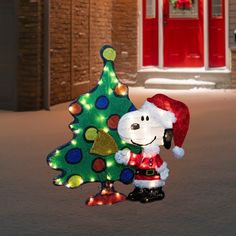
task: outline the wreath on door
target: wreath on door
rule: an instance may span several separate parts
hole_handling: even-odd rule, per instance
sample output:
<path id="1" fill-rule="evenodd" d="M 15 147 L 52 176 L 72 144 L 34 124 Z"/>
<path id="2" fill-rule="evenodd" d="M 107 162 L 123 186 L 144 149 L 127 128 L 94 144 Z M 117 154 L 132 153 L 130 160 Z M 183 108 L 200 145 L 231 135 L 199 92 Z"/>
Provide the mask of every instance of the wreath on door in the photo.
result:
<path id="1" fill-rule="evenodd" d="M 188 10 L 192 9 L 193 0 L 170 0 L 170 2 L 173 6 L 175 8 L 183 10 L 187 9 Z"/>

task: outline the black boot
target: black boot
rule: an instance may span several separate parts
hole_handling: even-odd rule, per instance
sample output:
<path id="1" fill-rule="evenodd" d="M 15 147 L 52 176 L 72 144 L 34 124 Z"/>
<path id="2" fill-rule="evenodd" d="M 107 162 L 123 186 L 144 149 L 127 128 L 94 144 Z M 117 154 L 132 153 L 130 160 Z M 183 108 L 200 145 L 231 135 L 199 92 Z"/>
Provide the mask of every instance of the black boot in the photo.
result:
<path id="1" fill-rule="evenodd" d="M 145 196 L 145 192 L 144 189 L 136 187 L 135 188 L 132 192 L 131 191 L 127 197 L 128 200 L 133 201 L 139 201 Z"/>
<path id="2" fill-rule="evenodd" d="M 140 200 L 141 203 L 146 203 L 155 201 L 164 199 L 165 195 L 165 194 L 162 189 L 162 187 L 158 187 L 160 188 L 153 188 L 149 190 L 149 193 L 142 197 Z"/>

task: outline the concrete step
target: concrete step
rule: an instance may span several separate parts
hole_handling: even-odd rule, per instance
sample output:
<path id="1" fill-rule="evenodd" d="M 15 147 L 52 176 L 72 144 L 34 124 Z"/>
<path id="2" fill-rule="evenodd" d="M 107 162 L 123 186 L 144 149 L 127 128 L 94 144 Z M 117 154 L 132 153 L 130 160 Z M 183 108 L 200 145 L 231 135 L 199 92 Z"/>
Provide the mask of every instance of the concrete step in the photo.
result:
<path id="1" fill-rule="evenodd" d="M 201 81 L 192 79 L 184 80 L 173 79 L 159 78 L 151 78 L 147 80 L 146 80 L 143 87 L 148 88 L 169 89 L 186 89 L 201 88 L 214 89 L 216 88 L 216 84 L 215 82 Z"/>
<path id="2" fill-rule="evenodd" d="M 146 85 L 146 81 L 149 79 L 157 78 L 177 80 L 193 80 L 205 82 L 211 82 L 215 84 L 199 84 L 193 87 L 203 87 L 208 86 L 216 88 L 231 88 L 231 72 L 227 69 L 221 69 L 207 70 L 204 68 L 187 68 L 165 69 L 160 69 L 153 67 L 148 67 L 150 68 L 145 68 L 138 71 L 136 79 L 134 86 L 146 86 L 148 87 L 153 86 L 157 86 L 150 82 Z M 172 85 L 169 83 L 163 84 L 160 86 L 172 87 L 173 89 L 177 89 L 182 86 L 187 88 L 190 86 L 184 82 L 181 86 L 179 83 L 175 84 L 172 80 Z"/>

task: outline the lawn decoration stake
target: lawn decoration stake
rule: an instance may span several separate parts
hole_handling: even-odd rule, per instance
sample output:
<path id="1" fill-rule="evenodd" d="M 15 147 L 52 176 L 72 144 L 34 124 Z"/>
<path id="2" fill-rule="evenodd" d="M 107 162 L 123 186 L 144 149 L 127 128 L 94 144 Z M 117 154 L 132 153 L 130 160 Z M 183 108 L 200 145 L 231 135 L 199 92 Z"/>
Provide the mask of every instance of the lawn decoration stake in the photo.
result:
<path id="1" fill-rule="evenodd" d="M 159 146 L 164 144 L 165 148 L 169 149 L 171 146 L 172 136 L 175 144 L 173 149 L 173 153 L 176 158 L 180 158 L 184 156 L 184 151 L 182 147 L 183 143 L 189 127 L 189 121 L 190 117 L 188 108 L 184 103 L 170 98 L 162 94 L 158 94 L 148 99 L 140 109 L 136 111 L 130 112 L 122 116 L 118 124 L 118 131 L 121 138 L 128 143 L 141 147 L 142 147 L 142 152 L 140 155 L 129 150 L 121 150 L 116 153 L 115 158 L 118 163 L 130 166 L 136 166 L 136 171 L 134 181 L 135 189 L 129 194 L 127 198 L 132 201 L 138 201 L 145 203 L 157 200 L 162 200 L 165 195 L 162 189 L 169 174 L 169 170 L 167 167 L 167 163 L 162 160 L 159 154 L 160 150 Z"/>
<path id="2" fill-rule="evenodd" d="M 87 199 L 87 204 L 91 206 L 93 205 L 112 204 L 122 201 L 126 198 L 123 194 L 116 192 L 113 185 L 114 181 L 120 181 L 126 184 L 133 182 L 134 172 L 132 167 L 126 167 L 117 163 L 114 158 L 115 153 L 121 149 L 128 149 L 134 152 L 140 152 L 140 147 L 132 145 L 126 144 L 119 136 L 117 129 L 118 122 L 121 116 L 136 109 L 129 99 L 127 86 L 119 82 L 114 71 L 114 62 L 116 55 L 115 50 L 110 46 L 106 45 L 100 50 L 100 54 L 104 62 L 103 72 L 97 86 L 92 90 L 73 101 L 69 107 L 69 111 L 73 115 L 74 120 L 69 127 L 73 131 L 74 135 L 72 140 L 64 145 L 59 147 L 48 155 L 48 163 L 52 168 L 63 172 L 53 181 L 57 185 L 65 185 L 70 188 L 76 188 L 83 184 L 90 182 L 101 182 L 101 191 L 96 195 Z"/>

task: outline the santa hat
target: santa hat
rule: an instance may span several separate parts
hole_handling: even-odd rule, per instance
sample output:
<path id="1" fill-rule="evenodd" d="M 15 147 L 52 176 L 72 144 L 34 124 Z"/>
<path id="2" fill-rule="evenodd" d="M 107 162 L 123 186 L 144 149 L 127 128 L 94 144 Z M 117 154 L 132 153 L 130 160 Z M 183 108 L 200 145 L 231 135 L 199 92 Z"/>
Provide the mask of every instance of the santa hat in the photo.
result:
<path id="1" fill-rule="evenodd" d="M 178 158 L 182 158 L 184 155 L 184 150 L 182 147 L 185 138 L 189 127 L 190 114 L 188 108 L 185 104 L 181 102 L 168 97 L 168 96 L 161 94 L 155 94 L 152 98 L 148 98 L 144 105 L 139 110 L 146 111 L 152 115 L 160 123 L 161 123 L 164 128 L 173 128 L 173 137 L 175 146 L 172 150 L 175 157 Z"/>

